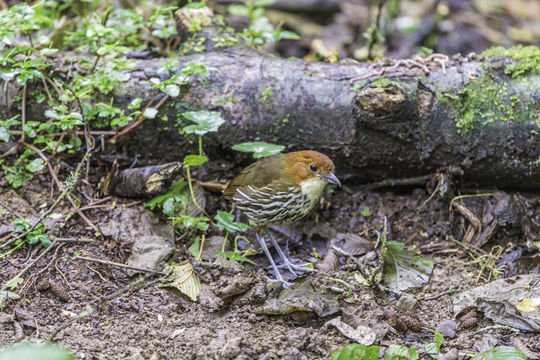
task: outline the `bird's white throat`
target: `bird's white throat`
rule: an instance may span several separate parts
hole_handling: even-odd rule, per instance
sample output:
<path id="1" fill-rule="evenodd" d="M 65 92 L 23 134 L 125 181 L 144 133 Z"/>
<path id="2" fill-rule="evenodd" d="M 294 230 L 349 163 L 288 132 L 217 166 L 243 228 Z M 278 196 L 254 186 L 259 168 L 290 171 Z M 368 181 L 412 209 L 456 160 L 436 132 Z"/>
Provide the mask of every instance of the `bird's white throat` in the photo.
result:
<path id="1" fill-rule="evenodd" d="M 318 177 L 316 177 L 300 182 L 301 191 L 309 200 L 311 204 L 318 200 L 324 188 L 327 183 L 326 180 L 322 179 Z"/>

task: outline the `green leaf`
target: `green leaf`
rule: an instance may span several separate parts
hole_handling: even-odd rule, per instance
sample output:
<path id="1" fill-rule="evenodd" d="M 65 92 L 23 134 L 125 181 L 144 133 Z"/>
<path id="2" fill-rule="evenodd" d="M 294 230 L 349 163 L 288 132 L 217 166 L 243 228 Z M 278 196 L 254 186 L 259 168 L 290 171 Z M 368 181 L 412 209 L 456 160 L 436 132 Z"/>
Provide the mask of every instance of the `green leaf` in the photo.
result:
<path id="1" fill-rule="evenodd" d="M 32 225 L 31 224 L 31 220 L 27 218 L 16 217 L 12 222 L 14 226 L 14 231 L 20 233 L 30 229 Z"/>
<path id="2" fill-rule="evenodd" d="M 162 207 L 163 211 L 166 215 L 172 216 L 176 207 L 179 203 L 186 204 L 188 200 L 186 195 L 183 194 L 184 186 L 184 179 L 181 179 L 173 185 L 167 192 L 161 195 L 156 197 L 144 205 L 152 210 L 156 207 Z"/>
<path id="3" fill-rule="evenodd" d="M 372 213 L 369 207 L 368 206 L 364 206 L 363 210 L 361 211 L 361 215 L 365 217 L 368 217 L 372 215 Z"/>
<path id="4" fill-rule="evenodd" d="M 199 236 L 197 236 L 194 240 L 194 241 L 190 246 L 188 249 L 188 251 L 193 257 L 197 257 L 199 253 L 200 249 L 200 244 L 201 240 Z"/>
<path id="5" fill-rule="evenodd" d="M 39 235 L 38 238 L 39 241 L 45 249 L 51 245 L 51 241 L 49 236 L 46 234 L 41 234 L 43 235 Z"/>
<path id="6" fill-rule="evenodd" d="M 142 101 L 142 98 L 138 98 L 138 97 L 134 99 L 128 104 L 128 109 L 132 110 L 139 109 Z"/>
<path id="7" fill-rule="evenodd" d="M 273 4 L 276 0 L 256 0 L 253 5 L 256 7 L 266 7 Z"/>
<path id="8" fill-rule="evenodd" d="M 354 343 L 346 346 L 342 349 L 335 352 L 330 355 L 329 360 L 379 360 L 379 355 L 380 347 L 377 345 L 373 345 L 368 347 L 362 344 Z"/>
<path id="9" fill-rule="evenodd" d="M 427 343 L 429 344 L 425 344 L 425 350 L 428 355 L 432 358 L 435 359 L 439 359 L 441 355 L 436 343 Z"/>
<path id="10" fill-rule="evenodd" d="M 149 107 L 143 112 L 143 116 L 146 118 L 151 119 L 155 118 L 158 112 L 158 110 L 152 107 Z"/>
<path id="11" fill-rule="evenodd" d="M 425 345 L 425 349 L 429 356 L 430 356 L 434 359 L 439 359 L 441 355 L 441 351 L 440 348 L 444 340 L 444 336 L 438 331 L 434 331 L 435 341 L 434 343 L 429 343 Z"/>
<path id="12" fill-rule="evenodd" d="M 227 10 L 229 14 L 235 16 L 239 16 L 248 17 L 249 11 L 247 7 L 243 5 L 238 5 L 234 4 L 236 5 L 231 5 L 227 7 Z"/>
<path id="13" fill-rule="evenodd" d="M 287 31 L 278 29 L 278 30 L 275 31 L 274 36 L 277 39 L 275 40 L 287 39 L 296 40 L 300 40 L 301 38 L 299 35 L 291 31 Z"/>
<path id="14" fill-rule="evenodd" d="M 231 149 L 242 152 L 252 152 L 255 159 L 261 158 L 280 153 L 285 149 L 285 146 L 280 145 L 276 145 L 263 142 L 246 142 L 234 145 Z"/>
<path id="15" fill-rule="evenodd" d="M 5 141 L 3 142 L 8 142 L 10 138 L 10 132 L 8 128 L 4 127 L 0 127 L 0 140 Z"/>
<path id="16" fill-rule="evenodd" d="M 404 244 L 393 241 L 387 241 L 384 253 L 384 282 L 392 289 L 402 291 L 412 287 L 419 287 L 428 281 L 434 265 L 433 260 L 415 255 L 413 251 L 404 250 Z"/>
<path id="17" fill-rule="evenodd" d="M 49 236 L 45 234 L 46 230 L 45 226 L 42 224 L 40 224 L 31 232 L 27 235 L 27 240 L 29 244 L 35 244 L 39 242 L 45 247 L 48 247 L 51 243 Z"/>
<path id="18" fill-rule="evenodd" d="M 200 230 L 204 232 L 204 231 L 208 230 L 209 226 L 209 224 L 205 222 L 198 222 L 196 225 L 196 227 Z"/>
<path id="19" fill-rule="evenodd" d="M 162 91 L 171 97 L 178 97 L 178 96 L 180 93 L 180 87 L 174 84 L 169 84 L 162 88 L 161 89 Z"/>
<path id="20" fill-rule="evenodd" d="M 5 299 L 11 299 L 16 300 L 20 299 L 20 295 L 19 295 L 16 293 L 10 291 L 4 290 L 5 291 L 0 291 L 0 309 Z"/>
<path id="21" fill-rule="evenodd" d="M 435 338 L 437 349 L 439 352 L 441 346 L 444 341 L 444 337 L 443 334 L 438 331 L 435 331 Z"/>
<path id="22" fill-rule="evenodd" d="M 384 360 L 415 360 L 419 359 L 419 353 L 417 349 L 413 347 L 409 348 L 405 346 L 401 345 L 394 344 L 389 346 L 384 355 Z"/>
<path id="23" fill-rule="evenodd" d="M 497 346 L 492 349 L 485 352 L 479 354 L 473 357 L 472 360 L 527 360 L 527 356 L 522 352 L 514 347 L 504 346 Z"/>
<path id="24" fill-rule="evenodd" d="M 221 252 L 223 251 L 219 251 L 214 253 L 214 256 L 219 256 L 224 257 L 229 260 L 231 261 L 238 262 L 244 262 L 249 263 L 253 265 L 257 265 L 255 263 L 243 255 L 239 252 L 229 251 Z"/>
<path id="25" fill-rule="evenodd" d="M 204 156 L 198 155 L 187 155 L 184 159 L 184 164 L 191 166 L 198 166 L 202 165 L 208 161 L 208 158 Z"/>
<path id="26" fill-rule="evenodd" d="M 202 2 L 194 2 L 186 4 L 183 8 L 201 9 L 202 8 L 206 7 L 205 1 L 200 1 Z"/>
<path id="27" fill-rule="evenodd" d="M 44 160 L 40 158 L 37 158 L 35 159 L 26 165 L 26 169 L 31 172 L 34 173 L 35 173 L 43 169 L 45 165 L 45 164 Z"/>
<path id="28" fill-rule="evenodd" d="M 183 131 L 188 134 L 194 134 L 202 136 L 209 132 L 216 132 L 218 129 L 225 121 L 221 116 L 219 112 L 213 112 L 207 111 L 201 110 L 203 111 L 190 112 L 186 112 L 182 114 L 185 118 L 191 121 L 196 123 L 198 125 L 189 125 L 183 128 Z"/>
<path id="29" fill-rule="evenodd" d="M 166 199 L 162 206 L 162 210 L 164 214 L 169 216 L 173 216 L 176 208 L 177 203 L 174 197 L 170 197 Z"/>
<path id="30" fill-rule="evenodd" d="M 176 218 L 172 218 L 173 222 L 173 225 L 181 224 L 183 226 L 188 229 L 194 227 L 202 231 L 206 231 L 209 226 L 208 221 L 210 220 L 206 217 L 193 217 L 185 215 Z"/>
<path id="31" fill-rule="evenodd" d="M 19 277 L 15 277 L 5 282 L 4 286 L 6 289 L 15 290 L 24 280 L 23 278 Z"/>
<path id="32" fill-rule="evenodd" d="M 31 359 L 48 360 L 71 360 L 75 358 L 71 353 L 61 348 L 49 343 L 49 344 L 40 345 L 30 344 L 19 344 L 6 349 L 0 349 L 0 360 L 10 360 L 14 359 L 25 360 Z"/>
<path id="33" fill-rule="evenodd" d="M 216 220 L 218 226 L 225 228 L 227 232 L 232 233 L 239 231 L 244 231 L 249 230 L 250 226 L 244 223 L 240 222 L 234 222 L 234 215 L 230 213 L 224 211 L 218 210 L 216 215 L 214 219 Z"/>

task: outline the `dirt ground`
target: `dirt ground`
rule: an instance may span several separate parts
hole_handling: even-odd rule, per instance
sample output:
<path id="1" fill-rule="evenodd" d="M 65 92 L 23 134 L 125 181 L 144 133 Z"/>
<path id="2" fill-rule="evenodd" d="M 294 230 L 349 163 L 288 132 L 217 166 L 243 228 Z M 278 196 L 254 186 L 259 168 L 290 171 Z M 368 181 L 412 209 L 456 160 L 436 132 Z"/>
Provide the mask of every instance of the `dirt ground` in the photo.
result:
<path id="1" fill-rule="evenodd" d="M 325 194 L 320 206 L 303 223 L 303 232 L 294 227 L 291 231 L 299 241 L 290 241 L 289 248 L 294 258 L 311 261 L 317 260 L 314 254 L 326 255 L 330 240 L 358 236 L 374 244 L 386 215 L 390 229 L 390 239 L 405 243 L 407 248 L 433 259 L 435 266 L 429 282 L 422 287 L 399 293 L 362 285 L 356 279 L 351 260 L 341 256 L 336 270 L 317 272 L 296 280 L 293 289 L 302 286 L 310 290 L 296 301 L 310 303 L 301 305 L 321 311 L 296 311 L 281 315 L 264 314 L 284 290 L 276 284 L 267 284 L 265 277 L 268 263 L 262 253 L 249 257 L 258 264 L 243 266 L 220 258 L 193 263 L 203 285 L 199 302 L 192 302 L 184 297 L 159 287 L 163 280 L 158 276 L 148 276 L 144 282 L 128 287 L 140 276 L 116 267 L 73 259 L 76 254 L 125 264 L 131 250 L 131 241 L 108 236 L 98 237 L 75 215 L 53 226 L 52 234 L 62 238 L 93 239 L 90 243 L 64 242 L 32 267 L 17 290 L 21 300 L 10 300 L 0 313 L 0 344 L 47 339 L 63 326 L 54 338 L 60 345 L 71 350 L 78 359 L 325 359 L 333 352 L 354 341 L 342 334 L 331 321 L 339 317 L 344 325 L 370 327 L 376 335 L 375 343 L 384 348 L 394 343 L 418 347 L 422 358 L 428 358 L 423 345 L 434 341 L 431 329 L 439 328 L 444 321 L 456 324 L 453 303 L 456 295 L 486 281 L 477 280 L 481 267 L 471 259 L 465 250 L 450 240 L 450 234 L 460 238 L 464 221 L 458 214 L 449 212 L 449 201 L 436 196 L 426 202 L 430 196 L 423 186 L 365 191 L 359 186 L 346 186 Z M 483 350 L 487 344 L 519 346 L 538 356 L 540 349 L 540 337 L 498 326 L 480 314 L 476 323 L 466 329 L 458 320 L 454 338 L 446 336 L 442 352 L 459 349 L 459 358 L 466 358 L 466 352 Z M 44 202 L 51 203 L 48 181 L 37 178 L 21 196 L 0 179 L 0 201 L 21 216 L 36 217 Z M 26 246 L 0 260 L 0 281 L 5 284 L 42 251 L 42 246 Z M 145 210 L 131 199 L 116 199 L 104 205 L 85 212 L 96 225 L 102 226 L 125 208 Z M 483 248 L 488 252 L 496 243 L 505 247 L 505 254 L 525 246 L 522 235 L 502 229 Z M 396 330 L 385 315 L 390 310 L 416 314 L 422 328 L 403 332 Z M 538 221 L 539 195 L 524 194 L 525 199 L 534 221 Z M 185 242 L 177 242 L 175 254 L 168 261 L 178 263 L 187 258 Z M 368 251 L 355 257 L 370 267 L 376 265 L 376 253 Z M 87 304 L 94 307 L 94 312 L 65 326 L 68 319 L 87 310 Z M 7 233 L 12 216 L 4 215 L 0 224 L 3 235 Z M 54 286 L 43 292 L 43 280 L 47 280 Z M 72 211 L 69 206 L 56 211 L 66 214 Z M 360 214 L 367 206 L 372 214 Z M 324 302 L 319 308 L 309 302 Z M 468 205 L 474 208 L 474 199 Z"/>

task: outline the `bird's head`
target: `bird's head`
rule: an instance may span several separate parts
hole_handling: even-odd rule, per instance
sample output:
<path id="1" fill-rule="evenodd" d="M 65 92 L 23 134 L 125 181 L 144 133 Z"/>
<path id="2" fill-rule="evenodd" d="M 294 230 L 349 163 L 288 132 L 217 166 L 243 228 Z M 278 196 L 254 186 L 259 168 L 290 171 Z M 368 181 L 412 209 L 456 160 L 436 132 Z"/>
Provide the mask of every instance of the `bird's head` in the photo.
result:
<path id="1" fill-rule="evenodd" d="M 288 174 L 293 180 L 296 183 L 300 185 L 305 184 L 311 184 L 315 187 L 321 187 L 320 191 L 328 183 L 342 185 L 334 173 L 335 169 L 333 162 L 325 155 L 312 150 L 306 150 L 285 154 L 286 158 L 286 170 Z"/>

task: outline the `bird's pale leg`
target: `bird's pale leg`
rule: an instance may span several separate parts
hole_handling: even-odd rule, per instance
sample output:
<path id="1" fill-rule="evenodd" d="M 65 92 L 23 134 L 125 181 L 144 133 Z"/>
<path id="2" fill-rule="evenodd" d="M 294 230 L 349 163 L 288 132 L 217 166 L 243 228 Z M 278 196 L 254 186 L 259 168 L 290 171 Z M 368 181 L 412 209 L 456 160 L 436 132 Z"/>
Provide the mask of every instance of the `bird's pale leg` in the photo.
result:
<path id="1" fill-rule="evenodd" d="M 313 272 L 316 270 L 303 267 L 309 265 L 309 262 L 301 265 L 297 265 L 291 262 L 280 247 L 275 238 L 271 232 L 267 230 L 266 232 L 270 235 L 271 240 L 274 247 L 283 261 L 283 267 L 287 268 L 293 275 L 298 276 L 298 272 L 301 274 L 307 272 Z"/>
<path id="2" fill-rule="evenodd" d="M 256 232 L 256 237 L 258 241 L 270 262 L 273 269 L 276 275 L 276 279 L 267 278 L 269 282 L 281 282 L 285 288 L 291 285 L 292 284 L 286 281 L 285 281 L 275 263 L 272 257 L 264 240 L 264 236 L 259 236 Z"/>

